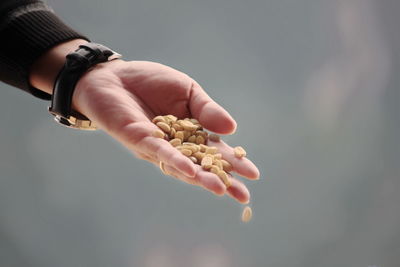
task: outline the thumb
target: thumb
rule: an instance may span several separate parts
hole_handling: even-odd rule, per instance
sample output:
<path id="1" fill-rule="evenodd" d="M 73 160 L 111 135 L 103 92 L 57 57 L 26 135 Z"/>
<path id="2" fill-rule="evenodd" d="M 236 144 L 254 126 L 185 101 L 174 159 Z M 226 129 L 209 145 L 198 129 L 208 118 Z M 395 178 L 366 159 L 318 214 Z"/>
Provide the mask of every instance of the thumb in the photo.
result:
<path id="1" fill-rule="evenodd" d="M 237 126 L 236 122 L 228 112 L 213 100 L 208 95 L 204 90 L 195 80 L 191 89 L 192 90 L 189 104 L 189 108 L 192 115 L 207 129 L 214 132 L 221 134 L 231 134 L 235 132 Z"/>

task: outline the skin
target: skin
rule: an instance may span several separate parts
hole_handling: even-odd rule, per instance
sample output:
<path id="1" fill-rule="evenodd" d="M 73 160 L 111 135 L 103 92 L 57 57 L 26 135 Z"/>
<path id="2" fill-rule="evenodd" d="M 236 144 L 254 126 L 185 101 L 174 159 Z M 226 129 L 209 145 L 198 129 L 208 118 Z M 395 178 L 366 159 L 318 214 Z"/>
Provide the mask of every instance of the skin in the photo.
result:
<path id="1" fill-rule="evenodd" d="M 167 174 L 187 183 L 201 187 L 217 195 L 227 194 L 241 203 L 249 203 L 250 195 L 248 188 L 239 180 L 231 176 L 232 185 L 228 190 L 215 174 L 203 170 L 186 157 L 179 153 L 167 141 L 152 136 L 153 132 L 158 129 L 151 121 L 154 116 L 172 114 L 179 118 L 194 117 L 208 130 L 220 134 L 234 134 L 237 124 L 227 111 L 210 98 L 199 84 L 186 74 L 164 65 L 155 62 L 114 60 L 109 62 L 98 64 L 82 76 L 76 86 L 73 97 L 73 108 L 85 115 L 97 124 L 99 128 L 117 140 L 141 159 L 149 161 L 158 166 L 160 161 L 164 162 Z M 80 44 L 85 44 L 85 40 L 76 39 L 58 45 L 50 49 L 33 64 L 30 73 L 30 81 L 33 86 L 50 94 L 56 77 L 63 64 L 68 53 L 77 49 Z M 232 163 L 234 172 L 248 179 L 254 180 L 259 179 L 259 172 L 256 166 L 246 158 L 238 159 L 234 157 L 233 148 L 221 141 L 217 143 L 209 141 L 209 145 L 216 146 L 225 158 Z"/>

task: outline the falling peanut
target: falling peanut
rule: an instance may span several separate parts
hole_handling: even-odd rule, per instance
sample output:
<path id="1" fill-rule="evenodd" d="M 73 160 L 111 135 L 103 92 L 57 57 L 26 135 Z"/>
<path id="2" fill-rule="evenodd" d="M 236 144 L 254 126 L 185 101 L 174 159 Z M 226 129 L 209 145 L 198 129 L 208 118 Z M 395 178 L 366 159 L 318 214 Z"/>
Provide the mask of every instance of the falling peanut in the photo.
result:
<path id="1" fill-rule="evenodd" d="M 252 209 L 248 206 L 246 206 L 243 210 L 242 214 L 242 218 L 241 218 L 243 222 L 247 223 L 248 222 L 252 219 Z"/>

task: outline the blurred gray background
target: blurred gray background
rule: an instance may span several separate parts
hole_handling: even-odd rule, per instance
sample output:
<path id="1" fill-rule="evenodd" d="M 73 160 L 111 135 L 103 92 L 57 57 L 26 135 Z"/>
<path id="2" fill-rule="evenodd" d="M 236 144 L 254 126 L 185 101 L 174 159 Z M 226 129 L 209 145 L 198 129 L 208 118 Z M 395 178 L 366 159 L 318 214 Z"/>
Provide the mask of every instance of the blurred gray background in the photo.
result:
<path id="1" fill-rule="evenodd" d="M 221 198 L 163 175 L 151 164 L 138 160 L 120 145 L 102 132 L 88 133 L 65 129 L 55 124 L 46 110 L 48 103 L 0 83 L 0 266 L 75 267 L 85 266 L 162 267 L 337 267 L 400 267 L 400 118 L 399 1 L 347 0 L 219 0 L 215 1 L 153 0 L 140 1 L 118 0 L 50 0 L 49 4 L 68 24 L 86 34 L 94 41 L 103 43 L 122 53 L 126 59 L 157 61 L 190 74 L 223 106 L 234 116 L 239 126 L 236 134 L 225 138 L 231 145 L 242 145 L 261 170 L 261 181 L 247 183 L 251 191 L 254 219 L 247 225 L 240 221 L 241 205 L 226 197 Z"/>

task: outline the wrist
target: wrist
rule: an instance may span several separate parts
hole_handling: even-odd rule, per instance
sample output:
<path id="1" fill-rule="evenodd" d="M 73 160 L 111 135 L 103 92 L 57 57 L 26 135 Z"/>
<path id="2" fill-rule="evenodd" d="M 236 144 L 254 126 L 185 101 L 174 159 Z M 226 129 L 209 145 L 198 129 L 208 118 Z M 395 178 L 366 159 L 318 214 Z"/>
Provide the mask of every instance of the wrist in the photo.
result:
<path id="1" fill-rule="evenodd" d="M 50 49 L 36 60 L 31 67 L 30 71 L 29 80 L 31 85 L 36 88 L 49 94 L 52 94 L 53 90 L 54 83 L 59 72 L 62 68 L 65 62 L 67 54 L 76 50 L 79 46 L 88 42 L 82 39 L 76 39 L 64 42 L 55 46 Z"/>
<path id="2" fill-rule="evenodd" d="M 52 77 L 54 81 L 51 103 L 48 110 L 54 116 L 56 121 L 65 126 L 72 128 L 84 130 L 94 130 L 98 127 L 86 115 L 89 111 L 82 108 L 77 101 L 77 96 L 83 94 L 79 94 L 80 88 L 84 87 L 86 91 L 85 81 L 92 85 L 91 79 L 86 76 L 95 71 L 99 64 L 107 62 L 121 57 L 121 55 L 101 44 L 95 43 L 86 43 L 78 45 L 78 49 L 74 49 L 65 56 L 65 61 L 58 73 L 54 71 Z M 64 55 L 64 51 L 68 51 L 71 46 L 67 46 L 67 49 L 57 50 L 55 58 L 58 59 L 59 51 Z M 45 75 L 47 83 L 49 81 L 48 76 Z M 49 59 L 54 59 L 54 55 Z M 83 97 L 78 97 L 80 100 Z"/>

